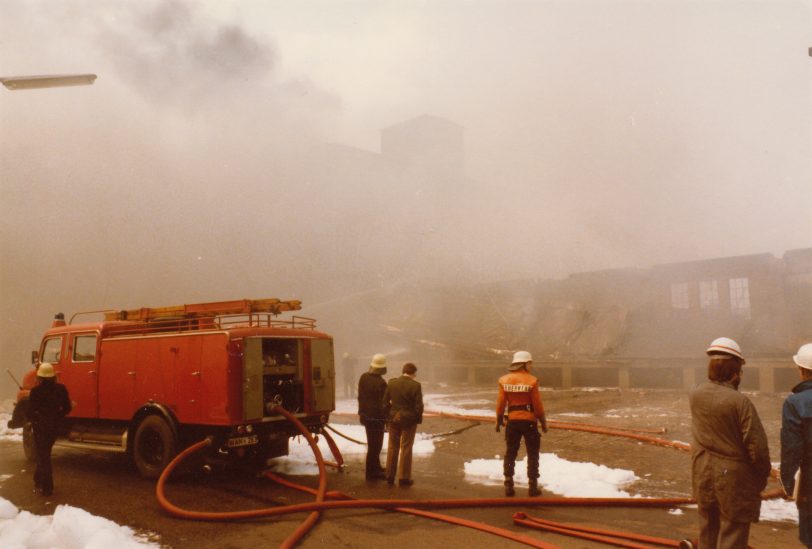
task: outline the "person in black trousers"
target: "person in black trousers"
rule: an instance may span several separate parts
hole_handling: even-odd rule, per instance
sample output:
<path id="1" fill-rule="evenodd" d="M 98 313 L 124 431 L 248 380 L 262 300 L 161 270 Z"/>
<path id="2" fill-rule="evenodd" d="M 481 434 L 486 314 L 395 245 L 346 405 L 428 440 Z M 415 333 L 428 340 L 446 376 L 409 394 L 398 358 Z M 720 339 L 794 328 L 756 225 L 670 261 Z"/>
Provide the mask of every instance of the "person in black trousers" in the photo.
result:
<path id="1" fill-rule="evenodd" d="M 54 369 L 50 363 L 41 363 L 37 371 L 39 383 L 30 391 L 28 415 L 32 424 L 36 461 L 36 468 L 34 476 L 35 491 L 49 497 L 53 491 L 53 483 L 51 461 L 51 451 L 58 433 L 61 420 L 70 412 L 72 408 L 67 389 L 61 384 L 56 381 Z"/>
<path id="2" fill-rule="evenodd" d="M 383 398 L 387 385 L 382 376 L 386 373 L 386 357 L 381 354 L 375 354 L 368 370 L 360 377 L 358 387 L 358 398 L 360 422 L 365 426 L 368 447 L 367 451 L 365 472 L 367 480 L 381 480 L 386 477 L 380 461 L 380 455 L 382 448 L 386 422 L 386 417 L 383 405 Z"/>

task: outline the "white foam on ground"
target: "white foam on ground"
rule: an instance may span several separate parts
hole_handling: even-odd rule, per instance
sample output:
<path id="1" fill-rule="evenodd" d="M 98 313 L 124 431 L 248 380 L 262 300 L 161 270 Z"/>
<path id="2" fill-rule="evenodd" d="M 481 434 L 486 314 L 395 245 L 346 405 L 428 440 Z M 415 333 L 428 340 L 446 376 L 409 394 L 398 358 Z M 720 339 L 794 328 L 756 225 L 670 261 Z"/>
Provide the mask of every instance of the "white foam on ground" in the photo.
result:
<path id="1" fill-rule="evenodd" d="M 542 454 L 540 459 L 541 485 L 547 491 L 570 497 L 632 497 L 625 489 L 640 479 L 632 471 L 609 468 L 603 465 L 585 462 L 570 462 L 551 454 Z M 46 539 L 51 517 L 38 517 L 26 512 L 17 513 L 14 506 L 15 525 L 8 527 L 2 510 L 13 504 L 0 498 L 0 547 L 40 549 L 47 547 L 63 548 L 68 546 L 40 544 L 40 539 Z M 291 440 L 289 456 L 272 460 L 273 470 L 279 473 L 293 475 L 317 475 L 318 471 L 310 447 L 301 436 Z M 494 459 L 477 459 L 464 464 L 465 478 L 470 483 L 502 485 L 502 460 L 498 456 Z M 782 500 L 770 500 L 762 503 L 760 520 L 765 521 L 798 523 L 798 512 L 794 502 Z M 453 405 L 443 401 L 453 399 L 453 395 L 445 394 L 425 395 L 426 407 L 449 413 L 468 415 L 492 415 L 493 409 L 473 409 L 457 406 L 464 402 L 455 400 Z M 3 401 L 0 406 L 0 440 L 22 441 L 22 429 L 7 429 L 6 423 L 10 418 L 11 401 Z M 364 456 L 367 446 L 351 442 L 331 433 L 343 456 Z M 427 434 L 418 432 L 415 439 L 414 452 L 415 457 L 431 455 L 435 449 L 434 440 Z M 333 428 L 357 440 L 366 441 L 364 426 L 355 424 L 330 424 Z M 515 483 L 520 486 L 527 486 L 526 459 L 516 463 Z M 357 399 L 342 399 L 337 401 L 337 411 L 355 414 L 357 410 Z M 333 456 L 322 436 L 318 445 L 326 460 L 332 460 Z M 3 537 L 7 527 L 14 531 L 21 529 L 23 534 L 13 534 L 15 538 Z M 388 435 L 385 435 L 382 457 L 384 462 L 388 443 Z M 18 535 L 26 536 L 28 546 L 15 541 Z M 77 545 L 91 549 L 110 546 L 108 545 Z M 605 389 L 583 388 L 588 391 L 599 391 Z M 566 413 L 561 415 L 578 416 L 578 413 Z M 84 513 L 81 509 L 60 506 Z M 612 411 L 628 413 L 629 409 Z M 24 533 L 31 529 L 30 535 Z"/>
<path id="2" fill-rule="evenodd" d="M 161 548 L 160 544 L 149 540 L 146 535 L 138 534 L 128 527 L 119 525 L 107 519 L 93 515 L 81 509 L 66 505 L 59 505 L 52 516 L 35 515 L 27 511 L 19 511 L 17 507 L 9 501 L 0 496 L 0 547 L 7 549 L 107 549 L 111 547 L 118 549 L 130 549 Z M 154 534 L 148 537 L 155 539 Z"/>
<path id="3" fill-rule="evenodd" d="M 540 475 L 539 484 L 547 491 L 567 497 L 601 497 L 624 498 L 632 497 L 627 491 L 620 489 L 629 486 L 640 479 L 631 470 L 615 469 L 587 462 L 572 462 L 561 458 L 551 453 L 543 453 L 540 457 Z M 503 459 L 477 459 L 464 463 L 465 479 L 472 483 L 492 485 L 501 485 L 503 481 Z M 526 486 L 528 481 L 527 474 L 527 458 L 516 462 L 514 481 L 518 486 Z"/>
<path id="4" fill-rule="evenodd" d="M 290 442 L 290 455 L 272 459 L 269 463 L 272 471 L 282 474 L 299 475 L 318 475 L 318 469 L 312 450 L 306 440 L 302 437 L 297 437 Z M 332 432 L 330 432 L 342 456 L 365 455 L 367 447 L 345 439 Z M 428 434 L 417 432 L 413 447 L 413 456 L 417 457 L 430 455 L 435 451 L 434 439 Z M 351 438 L 361 441 L 366 442 L 365 426 L 352 424 L 330 424 L 333 429 Z M 324 437 L 319 437 L 318 446 L 324 458 L 330 461 L 335 460 Z M 385 433 L 381 458 L 384 464 L 388 446 L 388 433 Z"/>
<path id="5" fill-rule="evenodd" d="M 0 440 L 4 440 L 16 442 L 22 442 L 22 429 L 9 429 L 7 426 L 8 421 L 12 418 L 10 413 L 0 412 Z"/>

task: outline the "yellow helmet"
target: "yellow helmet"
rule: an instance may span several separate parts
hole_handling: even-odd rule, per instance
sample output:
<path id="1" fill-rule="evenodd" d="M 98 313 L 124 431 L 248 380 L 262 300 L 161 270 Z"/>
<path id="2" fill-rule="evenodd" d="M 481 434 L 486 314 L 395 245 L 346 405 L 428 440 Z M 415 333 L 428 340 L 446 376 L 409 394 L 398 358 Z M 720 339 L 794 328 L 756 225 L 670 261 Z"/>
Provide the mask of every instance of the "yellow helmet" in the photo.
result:
<path id="1" fill-rule="evenodd" d="M 40 364 L 37 370 L 37 377 L 44 378 L 51 378 L 55 377 L 55 372 L 52 364 L 45 362 Z"/>

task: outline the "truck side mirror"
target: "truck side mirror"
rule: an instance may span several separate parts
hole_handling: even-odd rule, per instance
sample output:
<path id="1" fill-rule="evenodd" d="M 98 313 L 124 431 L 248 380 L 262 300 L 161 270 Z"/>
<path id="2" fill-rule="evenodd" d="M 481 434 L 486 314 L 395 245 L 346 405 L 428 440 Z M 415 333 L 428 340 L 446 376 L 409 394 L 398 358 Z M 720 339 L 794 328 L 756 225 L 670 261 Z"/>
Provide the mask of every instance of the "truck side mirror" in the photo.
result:
<path id="1" fill-rule="evenodd" d="M 32 352 L 31 350 L 31 361 L 32 365 L 37 363 L 39 360 L 39 354 L 37 350 L 33 350 Z"/>

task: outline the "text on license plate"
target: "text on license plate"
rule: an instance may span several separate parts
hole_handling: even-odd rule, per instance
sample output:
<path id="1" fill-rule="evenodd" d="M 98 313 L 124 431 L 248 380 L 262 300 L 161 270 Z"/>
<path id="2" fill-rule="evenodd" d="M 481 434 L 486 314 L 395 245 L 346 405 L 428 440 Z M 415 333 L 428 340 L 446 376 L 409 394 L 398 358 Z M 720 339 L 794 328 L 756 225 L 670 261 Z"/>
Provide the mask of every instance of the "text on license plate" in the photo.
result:
<path id="1" fill-rule="evenodd" d="M 229 438 L 227 441 L 227 447 L 231 448 L 243 446 L 256 444 L 258 443 L 258 439 L 257 435 L 252 435 L 243 437 Z"/>

